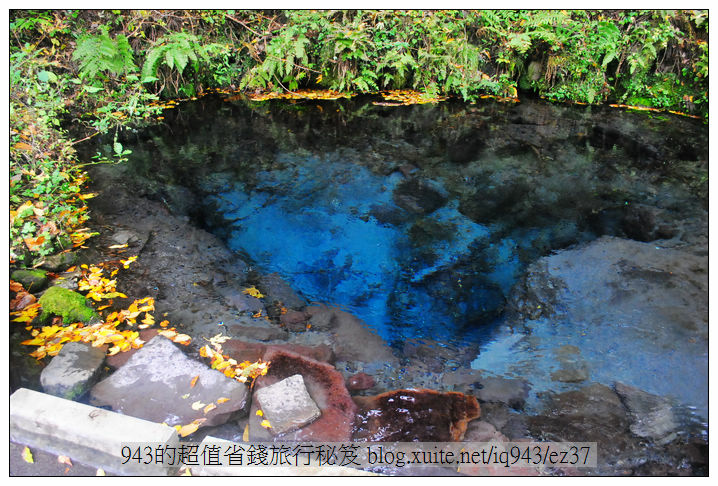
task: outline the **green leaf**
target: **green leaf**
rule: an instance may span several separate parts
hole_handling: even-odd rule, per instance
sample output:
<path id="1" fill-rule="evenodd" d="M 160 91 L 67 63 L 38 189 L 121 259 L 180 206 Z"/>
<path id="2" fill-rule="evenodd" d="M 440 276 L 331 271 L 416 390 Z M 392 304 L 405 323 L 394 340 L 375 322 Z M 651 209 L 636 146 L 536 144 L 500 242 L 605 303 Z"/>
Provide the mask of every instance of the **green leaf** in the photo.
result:
<path id="1" fill-rule="evenodd" d="M 39 81 L 46 83 L 51 82 L 49 83 L 53 83 L 57 82 L 57 76 L 53 73 L 52 72 L 43 70 L 43 71 L 38 72 L 37 77 Z"/>

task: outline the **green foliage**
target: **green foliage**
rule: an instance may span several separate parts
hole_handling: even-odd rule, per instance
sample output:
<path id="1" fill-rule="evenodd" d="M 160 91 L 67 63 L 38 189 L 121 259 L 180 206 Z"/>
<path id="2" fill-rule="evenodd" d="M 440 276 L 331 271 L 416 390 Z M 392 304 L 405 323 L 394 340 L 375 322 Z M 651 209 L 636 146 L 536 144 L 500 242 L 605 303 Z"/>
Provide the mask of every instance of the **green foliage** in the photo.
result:
<path id="1" fill-rule="evenodd" d="M 193 84 L 186 83 L 183 75 L 188 65 L 196 74 L 209 63 L 213 55 L 220 53 L 224 50 L 224 46 L 215 43 L 203 44 L 197 36 L 184 32 L 174 32 L 158 40 L 156 44 L 149 50 L 142 68 L 141 79 L 142 83 L 149 83 L 160 82 L 164 85 L 170 85 L 175 92 L 190 96 L 194 95 L 196 91 Z M 166 67 L 165 73 L 160 73 L 160 67 Z"/>
<path id="2" fill-rule="evenodd" d="M 98 35 L 84 35 L 78 38 L 77 45 L 72 57 L 80 63 L 80 76 L 91 81 L 95 80 L 100 73 L 107 73 L 114 76 L 134 72 L 138 68 L 134 63 L 133 52 L 125 35 L 118 34 L 114 40 L 109 35 L 106 28 Z"/>

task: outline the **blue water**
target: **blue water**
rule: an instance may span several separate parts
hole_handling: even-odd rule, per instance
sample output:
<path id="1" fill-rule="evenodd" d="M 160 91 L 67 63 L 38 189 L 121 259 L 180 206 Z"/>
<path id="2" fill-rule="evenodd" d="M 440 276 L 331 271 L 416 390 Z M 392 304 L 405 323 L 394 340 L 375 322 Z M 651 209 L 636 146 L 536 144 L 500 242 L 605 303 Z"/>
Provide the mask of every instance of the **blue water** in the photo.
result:
<path id="1" fill-rule="evenodd" d="M 257 173 L 253 188 L 237 181 L 224 190 L 211 196 L 211 200 L 228 221 L 233 221 L 228 244 L 232 250 L 245 252 L 265 271 L 277 272 L 310 301 L 326 302 L 342 306 L 365 321 L 388 342 L 400 341 L 408 337 L 455 338 L 457 331 L 453 314 L 464 316 L 477 307 L 496 307 L 518 275 L 519 265 L 514 242 L 507 240 L 493 247 L 501 263 L 488 276 L 486 288 L 477 287 L 467 288 L 458 300 L 440 296 L 442 290 L 429 282 L 436 273 L 450 270 L 463 258 L 471 256 L 473 246 L 490 237 L 490 229 L 470 220 L 460 213 L 454 200 L 428 214 L 412 214 L 396 206 L 392 194 L 405 177 L 398 172 L 385 176 L 378 176 L 361 165 L 329 155 L 322 157 L 283 154 L 277 158 L 281 169 Z M 447 229 L 438 238 L 433 235 L 429 245 L 417 245 L 408 237 L 410 226 L 420 220 L 424 224 Z M 372 214 L 377 206 L 398 214 L 393 223 L 381 222 Z M 462 289 L 461 274 L 451 276 L 449 285 Z"/>

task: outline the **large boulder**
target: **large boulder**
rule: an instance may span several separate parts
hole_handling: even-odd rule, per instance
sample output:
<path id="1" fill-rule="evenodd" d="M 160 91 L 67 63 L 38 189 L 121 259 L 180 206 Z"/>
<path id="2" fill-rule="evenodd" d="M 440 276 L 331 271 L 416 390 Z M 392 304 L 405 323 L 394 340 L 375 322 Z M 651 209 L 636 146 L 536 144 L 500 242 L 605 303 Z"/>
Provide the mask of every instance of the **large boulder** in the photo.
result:
<path id="1" fill-rule="evenodd" d="M 90 396 L 90 403 L 97 406 L 109 406 L 117 412 L 168 425 L 186 425 L 198 419 L 207 419 L 200 425 L 205 426 L 219 425 L 246 411 L 248 395 L 247 386 L 202 363 L 189 358 L 171 341 L 161 336 L 157 336 L 147 343 L 113 374 L 93 387 Z M 213 403 L 217 407 L 205 412 L 205 407 Z"/>

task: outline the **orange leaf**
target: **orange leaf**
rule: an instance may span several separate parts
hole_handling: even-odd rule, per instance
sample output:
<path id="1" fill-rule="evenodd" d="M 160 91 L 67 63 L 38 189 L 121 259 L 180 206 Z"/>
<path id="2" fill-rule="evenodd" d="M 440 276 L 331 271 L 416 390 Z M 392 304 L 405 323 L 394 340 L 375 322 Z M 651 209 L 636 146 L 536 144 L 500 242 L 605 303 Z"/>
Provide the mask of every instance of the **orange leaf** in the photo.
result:
<path id="1" fill-rule="evenodd" d="M 29 151 L 32 150 L 32 147 L 28 144 L 24 142 L 19 142 L 14 145 L 14 148 L 21 150 Z"/>
<path id="2" fill-rule="evenodd" d="M 216 400 L 217 403 L 220 404 L 224 403 L 230 400 L 231 399 L 223 397 Z"/>
<path id="3" fill-rule="evenodd" d="M 218 407 L 214 404 L 209 404 L 204 408 L 203 412 L 205 415 L 209 412 Z"/>
<path id="4" fill-rule="evenodd" d="M 62 455 L 57 458 L 58 463 L 65 464 L 71 467 L 73 465 L 70 458 L 67 456 Z"/>
<path id="5" fill-rule="evenodd" d="M 196 385 L 198 378 L 199 380 L 199 375 L 197 375 L 191 380 L 190 387 L 194 387 Z"/>

